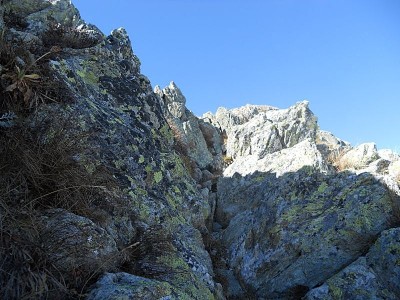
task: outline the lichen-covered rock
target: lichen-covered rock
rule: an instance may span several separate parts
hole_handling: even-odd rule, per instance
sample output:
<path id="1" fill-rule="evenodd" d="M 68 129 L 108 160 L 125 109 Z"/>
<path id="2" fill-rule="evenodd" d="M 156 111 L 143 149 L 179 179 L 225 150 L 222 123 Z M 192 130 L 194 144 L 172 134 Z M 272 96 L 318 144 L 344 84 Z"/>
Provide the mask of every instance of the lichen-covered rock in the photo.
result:
<path id="1" fill-rule="evenodd" d="M 8 189 L 8 201 L 21 207 L 24 218 L 33 219 L 31 228 L 42 244 L 31 253 L 41 254 L 40 264 L 34 261 L 38 255 L 26 255 L 26 262 L 16 259 L 27 271 L 34 265 L 36 280 L 29 280 L 15 294 L 28 295 L 37 288 L 46 286 L 46 264 L 59 273 L 47 287 L 61 288 L 59 278 L 63 278 L 65 287 L 60 295 L 77 296 L 76 292 L 88 293 L 88 299 L 224 299 L 220 286 L 214 279 L 222 280 L 228 298 L 251 299 L 326 299 L 351 298 L 356 294 L 389 299 L 399 298 L 398 230 L 385 230 L 399 225 L 399 155 L 377 150 L 373 144 L 364 144 L 352 149 L 349 144 L 318 128 L 316 119 L 305 100 L 287 109 L 251 105 L 231 110 L 220 108 L 215 115 L 208 113 L 198 120 L 185 106 L 186 98 L 173 82 L 162 90 L 158 87 L 153 91 L 149 80 L 140 73 L 140 61 L 133 51 L 127 32 L 122 28 L 116 29 L 107 37 L 94 26 L 84 23 L 75 7 L 68 0 L 0 1 L 0 29 L 2 41 L 22 54 L 9 59 L 2 55 L 0 61 L 0 93 L 22 107 L 17 111 L 0 111 L 1 133 L 24 128 L 37 139 L 31 139 L 43 149 L 59 138 L 64 139 L 69 151 L 59 152 L 68 156 L 66 169 L 56 170 L 42 156 L 38 181 L 29 177 L 22 188 Z M 14 72 L 28 67 L 32 67 L 32 74 L 39 84 L 18 94 L 12 95 Z M 2 231 L 9 250 L 20 243 L 16 237 L 24 228 Z M 355 171 L 335 172 L 332 154 L 343 160 L 340 166 L 352 167 Z M 6 224 L 11 214 L 1 202 L 2 224 Z M 50 299 L 54 293 L 43 288 L 39 295 Z M 60 187 L 52 176 L 66 173 Z M 71 180 L 77 173 L 84 182 Z M 11 282 L 14 277 L 2 274 L 6 281 Z M 41 95 L 30 103 L 31 94 Z M 1 168 L 5 175 L 9 162 Z M 79 143 L 78 149 L 67 146 Z M 13 68 L 5 67 L 11 60 Z M 29 235 L 28 231 L 19 238 Z"/>
<path id="2" fill-rule="evenodd" d="M 6 12 L 5 21 L 19 38 L 31 46 L 37 47 L 43 44 L 49 44 L 72 48 L 84 48 L 93 46 L 101 42 L 105 37 L 96 26 L 87 24 L 81 19 L 79 13 L 69 0 L 50 1 L 38 0 L 33 1 L 29 0 L 17 0 L 15 1 L 5 1 L 4 8 Z"/>
<path id="3" fill-rule="evenodd" d="M 161 90 L 160 87 L 156 86 L 155 92 L 160 98 L 163 104 L 164 113 L 168 121 L 174 132 L 175 138 L 186 155 L 192 159 L 202 169 L 213 166 L 213 162 L 218 159 L 213 158 L 219 155 L 221 158 L 221 152 L 214 142 L 220 140 L 217 130 L 211 126 L 206 127 L 207 125 L 196 117 L 193 113 L 186 108 L 186 100 L 181 91 L 174 82 L 171 82 L 169 86 Z M 208 143 L 205 139 L 205 136 L 202 134 L 208 135 Z M 214 154 L 210 153 L 211 150 Z"/>
<path id="4" fill-rule="evenodd" d="M 125 273 L 106 273 L 97 283 L 86 299 L 88 300 L 121 299 L 132 299 L 143 300 L 152 299 L 156 300 L 179 299 L 176 292 L 172 286 L 165 282 L 154 280 Z M 186 297 L 190 297 L 187 294 Z"/>
<path id="5" fill-rule="evenodd" d="M 362 300 L 367 299 L 391 299 L 393 300 L 398 299 L 393 292 L 385 287 L 379 280 L 379 276 L 375 273 L 373 269 L 369 267 L 365 257 L 361 257 L 325 282 L 325 283 L 318 287 L 311 290 L 303 299 L 314 300 L 355 299 Z"/>
<path id="6" fill-rule="evenodd" d="M 105 260 L 117 250 L 124 253 L 130 250 L 131 245 L 140 244 L 141 258 L 128 253 L 128 263 L 123 269 L 143 277 L 157 277 L 160 282 L 174 287 L 177 292 L 192 299 L 211 299 L 216 289 L 210 257 L 205 249 L 200 232 L 207 233 L 206 220 L 210 219 L 211 208 L 207 198 L 203 197 L 178 154 L 172 151 L 173 134 L 165 118 L 159 97 L 154 93 L 149 80 L 140 73 L 140 61 L 133 52 L 128 35 L 123 28 L 115 30 L 107 37 L 90 25 L 85 24 L 70 1 L 22 1 L 6 1 L 5 8 L 6 41 L 17 41 L 34 60 L 41 56 L 50 46 L 57 45 L 63 48 L 41 60 L 41 67 L 45 70 L 50 81 L 59 87 L 60 92 L 53 95 L 54 99 L 35 108 L 33 113 L 21 119 L 21 126 L 28 126 L 32 131 L 41 129 L 46 123 L 44 137 L 49 140 L 61 125 L 64 137 L 80 135 L 79 144 L 81 149 L 71 156 L 76 167 L 87 172 L 88 177 L 94 174 L 108 174 L 112 185 L 106 192 L 111 196 L 107 198 L 98 197 L 90 203 L 94 212 L 72 218 L 69 214 L 62 218 L 48 218 L 44 213 L 43 220 L 54 225 L 46 227 L 48 238 L 46 248 L 55 250 L 54 257 L 61 255 L 66 278 L 73 278 L 72 263 L 66 255 L 73 251 L 71 244 L 81 248 L 79 264 L 90 267 L 97 249 L 87 248 L 88 239 L 98 247 L 99 257 Z M 68 235 L 64 250 L 57 254 L 56 249 L 62 244 L 61 235 L 76 232 L 76 237 Z M 110 259 L 110 270 L 120 271 L 123 266 Z M 211 155 L 205 154 L 204 165 L 212 161 Z M 26 46 L 23 36 L 34 36 Z M 89 271 L 88 278 L 95 279 Z M 160 240 L 151 239 L 156 235 Z M 100 237 L 105 238 L 102 245 Z"/>
<path id="7" fill-rule="evenodd" d="M 87 218 L 73 214 L 61 209 L 51 209 L 43 213 L 41 217 L 41 224 L 40 233 L 49 261 L 66 277 L 81 273 L 100 273 L 103 271 L 112 269 L 116 264 L 119 258 L 118 251 L 115 240 L 102 228 Z M 64 278 L 72 280 L 75 278 Z"/>
<path id="8" fill-rule="evenodd" d="M 398 262 L 400 258 L 400 228 L 394 228 L 383 232 L 369 250 L 366 256 L 361 257 L 330 278 L 323 284 L 319 287 L 313 289 L 306 295 L 305 299 L 399 299 L 400 295 L 400 285 L 399 281 L 400 271 L 400 267 Z"/>
<path id="9" fill-rule="evenodd" d="M 383 232 L 378 239 L 370 249 L 366 256 L 368 265 L 375 271 L 379 280 L 383 283 L 384 287 L 394 294 L 395 294 L 397 299 L 400 298 L 400 228 L 394 228 Z"/>
<path id="10" fill-rule="evenodd" d="M 221 234 L 222 242 L 226 246 L 229 267 L 233 269 L 241 285 L 258 298 L 282 298 L 301 297 L 310 289 L 332 276 L 365 252 L 380 232 L 393 225 L 399 198 L 383 184 L 367 173 L 360 175 L 345 172 L 334 175 L 325 175 L 308 166 L 296 172 L 285 174 L 277 178 L 274 173 L 256 173 L 243 177 L 237 174 L 230 178 L 221 178 L 218 189 L 217 221 L 226 227 Z"/>

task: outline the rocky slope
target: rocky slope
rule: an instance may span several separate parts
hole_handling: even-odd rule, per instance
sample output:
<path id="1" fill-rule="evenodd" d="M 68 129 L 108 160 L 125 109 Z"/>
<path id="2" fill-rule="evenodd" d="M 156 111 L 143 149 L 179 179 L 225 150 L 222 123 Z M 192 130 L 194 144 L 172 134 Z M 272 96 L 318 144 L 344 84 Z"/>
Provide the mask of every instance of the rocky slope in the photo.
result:
<path id="1" fill-rule="evenodd" d="M 0 140 L 0 298 L 5 299 L 326 299 L 398 299 L 400 295 L 400 215 L 399 206 L 400 156 L 388 150 L 378 151 L 372 142 L 354 147 L 318 127 L 317 120 L 305 100 L 285 109 L 263 106 L 247 106 L 231 110 L 220 108 L 215 114 L 207 113 L 201 118 L 194 116 L 185 106 L 186 99 L 175 83 L 153 90 L 149 80 L 140 73 L 140 61 L 132 51 L 129 38 L 124 29 L 116 29 L 107 37 L 94 26 L 84 22 L 70 1 L 16 0 L 0 3 Z"/>
<path id="2" fill-rule="evenodd" d="M 211 260 L 204 246 L 201 233 L 207 232 L 206 220 L 210 218 L 211 210 L 207 199 L 200 193 L 179 156 L 171 149 L 174 144 L 173 135 L 164 117 L 160 99 L 153 91 L 148 79 L 140 73 L 140 62 L 132 51 L 130 41 L 124 29 L 114 30 L 110 36 L 105 36 L 94 26 L 85 24 L 70 1 L 5 1 L 0 5 L 2 42 L 1 81 L 1 155 L 12 159 L 17 155 L 20 173 L 2 159 L 1 202 L 1 238 L 1 299 L 43 298 L 58 299 L 66 298 L 109 299 L 118 296 L 139 299 L 211 299 L 218 296 L 220 288 L 214 281 Z M 29 229 L 35 236 L 30 240 L 24 235 Z M 27 140 L 17 140 L 22 131 Z M 32 245 L 36 239 L 41 242 L 37 245 Z M 36 151 L 28 157 L 29 150 Z"/>

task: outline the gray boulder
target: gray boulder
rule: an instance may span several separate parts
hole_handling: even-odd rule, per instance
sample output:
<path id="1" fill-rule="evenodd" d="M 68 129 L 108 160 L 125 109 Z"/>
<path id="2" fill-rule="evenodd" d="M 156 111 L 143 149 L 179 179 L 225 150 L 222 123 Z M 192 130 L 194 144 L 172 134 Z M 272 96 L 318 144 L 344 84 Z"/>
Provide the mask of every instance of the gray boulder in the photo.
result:
<path id="1" fill-rule="evenodd" d="M 126 273 L 106 273 L 96 284 L 86 299 L 91 300 L 118 299 L 130 299 L 145 300 L 149 299 L 160 300 L 165 300 L 180 299 L 175 296 L 175 292 L 172 286 L 167 283 L 142 277 L 141 277 Z"/>
<path id="2" fill-rule="evenodd" d="M 394 293 L 388 289 L 379 281 L 379 277 L 372 268 L 369 267 L 365 257 L 360 257 L 360 258 L 336 274 L 319 287 L 315 288 L 308 292 L 304 299 L 309 300 L 316 300 L 353 299 L 357 300 L 376 299 L 398 299 Z"/>
<path id="3" fill-rule="evenodd" d="M 274 173 L 256 173 L 243 177 L 235 175 L 231 178 L 220 179 L 218 189 L 217 222 L 223 225 L 222 242 L 227 249 L 228 264 L 234 271 L 241 285 L 258 299 L 271 298 L 284 299 L 300 297 L 310 289 L 329 278 L 363 254 L 368 249 L 380 232 L 395 224 L 396 208 L 399 197 L 394 194 L 383 184 L 367 173 L 360 175 L 345 172 L 334 175 L 325 175 L 310 167 L 305 167 L 296 172 L 287 173 L 277 178 Z"/>
<path id="4" fill-rule="evenodd" d="M 366 255 L 361 257 L 339 272 L 330 278 L 323 284 L 319 287 L 313 289 L 306 295 L 305 299 L 386 299 L 399 299 L 400 295 L 400 285 L 399 281 L 400 273 L 400 268 L 398 262 L 400 258 L 400 251 L 399 247 L 400 241 L 400 228 L 396 228 L 384 231 L 370 249 Z"/>
<path id="5" fill-rule="evenodd" d="M 53 266 L 55 266 L 65 277 L 74 276 L 71 274 L 82 274 L 86 273 L 95 274 L 100 274 L 105 271 L 109 271 L 113 269 L 120 258 L 115 240 L 102 228 L 94 223 L 89 219 L 66 211 L 61 209 L 52 209 L 44 212 L 41 218 L 41 223 L 40 234 L 48 258 Z M 71 277 L 64 279 L 74 280 Z"/>
<path id="6" fill-rule="evenodd" d="M 397 298 L 400 298 L 400 263 L 399 265 L 400 257 L 400 228 L 394 228 L 383 232 L 371 248 L 367 254 L 366 257 L 368 264 L 376 273 L 380 281 L 384 284 L 385 288 L 395 294 Z M 399 206 L 396 212 L 398 214 Z"/>

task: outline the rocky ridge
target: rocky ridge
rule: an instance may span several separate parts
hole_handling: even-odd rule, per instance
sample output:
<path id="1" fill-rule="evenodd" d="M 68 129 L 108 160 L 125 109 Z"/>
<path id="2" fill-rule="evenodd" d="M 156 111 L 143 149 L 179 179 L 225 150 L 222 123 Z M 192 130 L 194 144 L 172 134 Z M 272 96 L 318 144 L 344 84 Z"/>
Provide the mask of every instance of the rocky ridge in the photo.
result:
<path id="1" fill-rule="evenodd" d="M 70 1 L 18 0 L 0 3 L 1 60 L 0 152 L 1 156 L 0 200 L 1 248 L 0 297 L 4 299 L 220 299 L 400 299 L 400 230 L 400 156 L 389 150 L 378 150 L 373 142 L 354 147 L 320 128 L 306 101 L 299 102 L 287 109 L 250 105 L 230 110 L 222 108 L 198 118 L 186 108 L 186 98 L 173 81 L 168 87 L 152 89 L 150 82 L 140 71 L 140 61 L 132 51 L 129 37 L 124 29 L 116 29 L 107 37 L 94 26 L 84 22 Z"/>

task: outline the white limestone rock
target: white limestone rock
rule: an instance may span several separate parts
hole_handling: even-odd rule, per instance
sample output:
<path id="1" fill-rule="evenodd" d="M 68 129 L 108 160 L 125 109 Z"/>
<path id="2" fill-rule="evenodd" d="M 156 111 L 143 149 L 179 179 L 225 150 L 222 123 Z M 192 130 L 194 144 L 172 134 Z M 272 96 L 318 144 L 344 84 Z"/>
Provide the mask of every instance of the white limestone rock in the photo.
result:
<path id="1" fill-rule="evenodd" d="M 276 176 L 280 176 L 286 173 L 298 171 L 305 166 L 310 166 L 315 167 L 326 174 L 329 170 L 329 167 L 318 150 L 314 142 L 310 139 L 306 139 L 290 148 L 287 148 L 267 155 L 259 160 L 257 155 L 251 155 L 237 158 L 234 162 L 225 169 L 224 174 L 225 177 L 231 177 L 233 174 L 238 173 L 243 176 L 253 173 L 257 171 L 264 172 L 269 172 L 276 173 Z"/>
<path id="2" fill-rule="evenodd" d="M 380 157 L 389 161 L 395 161 L 400 160 L 400 155 L 392 150 L 390 149 L 381 149 L 377 151 Z"/>
<path id="3" fill-rule="evenodd" d="M 215 126 L 226 134 L 226 156 L 234 159 L 245 156 L 254 155 L 260 159 L 271 153 L 287 148 L 291 147 L 308 138 L 315 139 L 317 128 L 317 119 L 309 109 L 308 105 L 308 101 L 302 101 L 287 109 L 279 109 L 269 106 L 256 106 L 248 105 L 240 108 L 229 110 L 220 107 L 215 115 L 208 113 L 203 116 L 203 119 L 208 119 Z"/>

